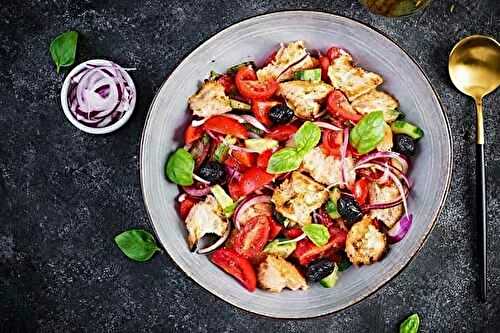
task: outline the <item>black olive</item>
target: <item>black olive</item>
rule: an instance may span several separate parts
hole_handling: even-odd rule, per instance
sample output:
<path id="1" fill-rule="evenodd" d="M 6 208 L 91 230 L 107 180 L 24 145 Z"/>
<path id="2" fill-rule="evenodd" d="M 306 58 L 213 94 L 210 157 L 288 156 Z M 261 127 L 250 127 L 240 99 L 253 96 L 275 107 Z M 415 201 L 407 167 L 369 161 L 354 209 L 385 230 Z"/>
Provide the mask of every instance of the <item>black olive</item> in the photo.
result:
<path id="1" fill-rule="evenodd" d="M 224 167 L 219 163 L 215 161 L 209 161 L 201 166 L 198 172 L 198 175 L 202 178 L 212 183 L 217 183 L 223 180 L 226 174 Z"/>
<path id="2" fill-rule="evenodd" d="M 335 264 L 331 261 L 325 259 L 321 259 L 313 262 L 307 267 L 306 274 L 307 280 L 311 282 L 316 282 L 321 280 L 331 274 L 335 268 Z"/>
<path id="3" fill-rule="evenodd" d="M 294 114 L 294 112 L 284 104 L 280 104 L 271 108 L 269 112 L 269 117 L 271 121 L 275 124 L 282 124 L 290 122 L 293 118 Z"/>
<path id="4" fill-rule="evenodd" d="M 273 213 L 274 218 L 281 224 L 284 224 L 287 219 L 287 218 L 280 213 L 276 210 L 274 210 Z"/>
<path id="5" fill-rule="evenodd" d="M 363 216 L 362 211 L 355 199 L 349 196 L 342 195 L 337 202 L 337 207 L 338 211 L 343 218 L 351 225 L 361 220 Z"/>
<path id="6" fill-rule="evenodd" d="M 413 156 L 415 152 L 416 148 L 416 144 L 414 140 L 409 136 L 404 134 L 397 134 L 394 139 L 394 151 L 395 151 L 408 156 Z"/>

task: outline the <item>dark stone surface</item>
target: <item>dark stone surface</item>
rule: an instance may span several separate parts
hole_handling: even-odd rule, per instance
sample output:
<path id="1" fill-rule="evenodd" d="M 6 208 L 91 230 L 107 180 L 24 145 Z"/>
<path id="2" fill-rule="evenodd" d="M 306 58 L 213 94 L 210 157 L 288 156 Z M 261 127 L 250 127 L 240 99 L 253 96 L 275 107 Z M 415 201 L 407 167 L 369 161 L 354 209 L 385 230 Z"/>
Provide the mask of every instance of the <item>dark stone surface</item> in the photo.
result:
<path id="1" fill-rule="evenodd" d="M 500 317 L 500 255 L 499 191 L 500 181 L 499 114 L 500 95 L 498 91 L 485 100 L 486 118 L 490 242 L 489 275 L 490 301 L 484 305 L 478 301 L 476 287 L 477 274 L 476 239 L 472 207 L 474 137 L 472 101 L 453 89 L 447 74 L 447 57 L 452 45 L 462 37 L 478 32 L 499 37 L 500 7 L 497 1 L 434 1 L 426 11 L 406 19 L 387 19 L 370 15 L 356 1 L 160 1 L 25 1 L 3 0 L 0 8 L 0 332 L 28 331 L 55 332 L 79 331 L 100 332 L 166 331 L 235 332 L 317 331 L 334 332 L 395 332 L 400 322 L 409 314 L 417 311 L 422 319 L 422 331 L 445 332 L 497 331 Z M 454 175 L 446 206 L 433 232 L 420 253 L 405 271 L 374 295 L 345 311 L 316 319 L 296 321 L 267 319 L 235 308 L 206 292 L 183 274 L 167 256 L 157 255 L 151 262 L 140 264 L 127 260 L 113 243 L 113 236 L 130 227 L 149 228 L 141 197 L 138 172 L 139 140 L 147 109 L 158 87 L 180 60 L 199 43 L 230 24 L 257 14 L 293 8 L 320 9 L 356 18 L 383 30 L 414 57 L 427 73 L 442 99 L 452 126 L 455 152 Z M 51 39 L 68 28 L 80 31 L 78 62 L 93 58 L 107 58 L 138 70 L 132 73 L 139 95 L 135 114 L 125 127 L 110 136 L 91 136 L 77 130 L 64 117 L 58 100 L 64 74 L 57 75 L 47 50 Z"/>

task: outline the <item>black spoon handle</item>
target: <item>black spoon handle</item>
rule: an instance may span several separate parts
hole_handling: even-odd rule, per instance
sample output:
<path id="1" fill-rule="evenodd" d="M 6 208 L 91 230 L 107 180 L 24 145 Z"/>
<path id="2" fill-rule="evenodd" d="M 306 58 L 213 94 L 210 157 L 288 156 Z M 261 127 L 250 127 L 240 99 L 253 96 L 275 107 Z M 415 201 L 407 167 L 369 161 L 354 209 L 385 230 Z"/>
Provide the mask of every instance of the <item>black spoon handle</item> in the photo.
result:
<path id="1" fill-rule="evenodd" d="M 479 235 L 479 245 L 481 257 L 480 264 L 480 295 L 483 302 L 487 301 L 487 215 L 486 192 L 485 170 L 484 161 L 484 144 L 477 143 L 476 146 L 476 199 L 477 219 Z"/>

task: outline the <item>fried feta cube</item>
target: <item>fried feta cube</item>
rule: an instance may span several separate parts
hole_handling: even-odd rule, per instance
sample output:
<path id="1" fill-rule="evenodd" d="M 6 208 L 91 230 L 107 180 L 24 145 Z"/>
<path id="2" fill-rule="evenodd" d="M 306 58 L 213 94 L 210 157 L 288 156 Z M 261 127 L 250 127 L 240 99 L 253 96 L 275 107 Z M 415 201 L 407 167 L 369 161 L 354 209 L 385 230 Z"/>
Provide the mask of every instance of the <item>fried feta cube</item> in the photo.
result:
<path id="1" fill-rule="evenodd" d="M 284 97 L 288 106 L 292 109 L 297 117 L 305 119 L 312 119 L 320 113 L 320 104 L 333 89 L 330 85 L 320 81 L 308 81 L 296 80 L 281 83 L 279 84 L 278 95 Z"/>
<path id="2" fill-rule="evenodd" d="M 385 234 L 378 230 L 374 225 L 370 217 L 365 216 L 362 220 L 354 224 L 349 231 L 347 235 L 345 251 L 350 261 L 356 265 L 362 265 L 360 264 L 368 265 L 378 261 L 382 258 L 386 251 L 387 247 L 387 240 Z"/>
<path id="3" fill-rule="evenodd" d="M 316 147 L 307 154 L 305 155 L 302 166 L 302 169 L 310 174 L 313 179 L 320 183 L 327 185 L 342 184 L 342 167 L 341 160 L 331 156 L 325 155 L 320 147 Z M 350 157 L 346 157 L 345 162 L 346 171 L 347 176 L 346 183 L 353 183 L 356 176 L 354 169 L 354 160 Z"/>
<path id="4" fill-rule="evenodd" d="M 225 95 L 224 87 L 221 83 L 214 81 L 205 81 L 197 93 L 191 96 L 188 101 L 193 114 L 204 118 L 225 113 L 232 110 L 229 97 Z"/>
<path id="5" fill-rule="evenodd" d="M 382 186 L 372 182 L 369 187 L 369 197 L 370 203 L 388 203 L 397 200 L 400 195 L 399 191 L 395 185 L 386 186 Z M 383 209 L 372 209 L 370 212 L 370 217 L 375 218 L 379 220 L 385 224 L 389 229 L 403 216 L 404 210 L 402 203 L 394 207 Z"/>
<path id="6" fill-rule="evenodd" d="M 198 241 L 204 236 L 208 234 L 214 234 L 219 236 L 223 235 L 228 227 L 228 222 L 222 219 L 222 211 L 216 200 L 212 195 L 208 195 L 205 200 L 194 205 L 191 209 L 185 220 L 185 222 L 188 232 L 188 244 L 190 249 L 193 249 Z"/>
<path id="7" fill-rule="evenodd" d="M 358 97 L 374 89 L 379 85 L 383 83 L 382 77 L 378 74 L 366 71 L 363 68 L 354 66 L 351 57 L 347 52 L 343 51 L 338 58 L 334 59 L 328 70 L 328 75 L 334 88 L 339 89 L 345 94 L 350 101 L 352 101 Z"/>
<path id="8" fill-rule="evenodd" d="M 264 289 L 274 292 L 281 292 L 285 287 L 294 290 L 302 289 L 304 290 L 308 288 L 306 281 L 295 266 L 281 257 L 272 255 L 269 255 L 264 262 L 259 265 L 257 278 L 260 286 Z"/>
<path id="9" fill-rule="evenodd" d="M 277 211 L 284 216 L 294 222 L 302 226 L 303 225 L 311 223 L 311 213 L 322 206 L 328 200 L 328 193 L 323 186 L 307 176 L 295 171 L 290 178 L 285 180 L 279 187 L 274 190 L 272 200 L 275 205 Z"/>

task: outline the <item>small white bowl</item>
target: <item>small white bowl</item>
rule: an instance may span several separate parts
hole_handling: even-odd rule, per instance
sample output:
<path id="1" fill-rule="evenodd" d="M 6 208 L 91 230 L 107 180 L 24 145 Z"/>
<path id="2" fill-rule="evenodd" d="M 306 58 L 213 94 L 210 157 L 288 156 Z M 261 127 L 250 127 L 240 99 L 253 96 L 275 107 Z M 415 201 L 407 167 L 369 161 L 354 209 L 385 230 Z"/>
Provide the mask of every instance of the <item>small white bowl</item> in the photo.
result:
<path id="1" fill-rule="evenodd" d="M 130 102 L 130 106 L 128 110 L 124 112 L 123 116 L 117 121 L 111 125 L 99 128 L 86 126 L 86 125 L 78 121 L 73 115 L 69 108 L 67 95 L 71 79 L 74 76 L 88 64 L 97 65 L 108 65 L 112 61 L 101 59 L 94 59 L 83 62 L 72 69 L 66 77 L 61 90 L 61 104 L 66 118 L 77 128 L 87 133 L 94 134 L 106 134 L 115 131 L 124 125 L 130 118 L 135 108 L 136 98 L 137 93 L 135 93 Z M 131 88 L 136 92 L 136 88 L 132 79 L 127 72 L 123 70 L 124 77 Z"/>

